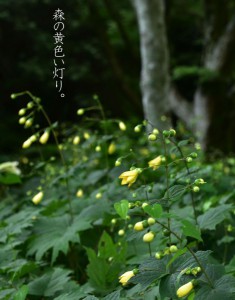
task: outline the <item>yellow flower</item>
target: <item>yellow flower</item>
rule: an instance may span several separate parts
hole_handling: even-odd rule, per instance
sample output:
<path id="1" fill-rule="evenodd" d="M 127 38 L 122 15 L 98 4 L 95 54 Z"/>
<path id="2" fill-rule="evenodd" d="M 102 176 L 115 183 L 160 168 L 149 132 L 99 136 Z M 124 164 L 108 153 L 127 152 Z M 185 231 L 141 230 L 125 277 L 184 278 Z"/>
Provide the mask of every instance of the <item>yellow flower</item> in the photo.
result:
<path id="1" fill-rule="evenodd" d="M 135 169 L 133 170 L 124 172 L 119 176 L 120 180 L 121 178 L 122 180 L 121 184 L 123 185 L 128 184 L 128 187 L 130 187 L 136 180 L 138 176 L 141 171 L 140 169 Z"/>
<path id="2" fill-rule="evenodd" d="M 160 166 L 162 161 L 162 157 L 160 156 L 157 157 L 152 160 L 148 162 L 149 167 L 153 168 L 153 170 L 155 170 Z"/>
<path id="3" fill-rule="evenodd" d="M 46 144 L 49 138 L 49 132 L 47 131 L 45 131 L 40 138 L 39 141 L 41 144 Z"/>
<path id="4" fill-rule="evenodd" d="M 180 299 L 181 298 L 189 294 L 193 288 L 194 287 L 192 282 L 189 282 L 180 287 L 177 291 L 177 295 Z"/>
<path id="5" fill-rule="evenodd" d="M 124 286 L 126 286 L 127 285 L 129 280 L 134 276 L 135 276 L 134 272 L 132 271 L 128 271 L 126 272 L 119 277 L 119 282 Z"/>
<path id="6" fill-rule="evenodd" d="M 109 145 L 108 150 L 108 154 L 111 155 L 116 151 L 116 146 L 113 142 Z"/>
<path id="7" fill-rule="evenodd" d="M 32 201 L 35 205 L 39 204 L 42 200 L 43 196 L 43 192 L 41 190 L 39 193 L 35 195 L 32 199 Z"/>

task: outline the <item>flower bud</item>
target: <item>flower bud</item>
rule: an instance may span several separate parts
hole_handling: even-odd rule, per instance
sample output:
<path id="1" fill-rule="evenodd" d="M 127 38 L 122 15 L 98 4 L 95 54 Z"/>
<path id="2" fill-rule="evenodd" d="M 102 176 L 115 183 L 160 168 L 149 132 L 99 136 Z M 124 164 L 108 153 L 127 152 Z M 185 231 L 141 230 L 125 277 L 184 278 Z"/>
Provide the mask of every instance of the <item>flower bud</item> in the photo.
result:
<path id="1" fill-rule="evenodd" d="M 31 118 L 29 119 L 27 119 L 25 123 L 25 127 L 27 128 L 31 127 L 33 123 L 33 119 Z"/>
<path id="2" fill-rule="evenodd" d="M 82 109 L 78 109 L 77 111 L 77 115 L 83 115 L 85 111 L 85 110 L 81 108 Z"/>
<path id="3" fill-rule="evenodd" d="M 121 165 L 121 159 L 117 159 L 115 162 L 115 166 L 117 167 Z"/>
<path id="4" fill-rule="evenodd" d="M 23 143 L 22 148 L 25 149 L 30 147 L 32 143 L 30 139 L 31 138 L 28 139 Z"/>
<path id="5" fill-rule="evenodd" d="M 143 208 L 149 205 L 149 204 L 145 202 L 142 204 L 142 208 L 145 209 Z"/>
<path id="6" fill-rule="evenodd" d="M 121 131 L 125 131 L 126 130 L 126 126 L 124 122 L 120 121 L 119 123 L 119 127 Z"/>
<path id="7" fill-rule="evenodd" d="M 111 224 L 115 225 L 117 223 L 117 219 L 113 218 L 111 221 Z"/>
<path id="8" fill-rule="evenodd" d="M 141 131 L 142 125 L 138 125 L 134 127 L 134 132 L 139 133 Z"/>
<path id="9" fill-rule="evenodd" d="M 152 242 L 155 236 L 155 234 L 154 233 L 150 231 L 151 232 L 146 233 L 143 237 L 143 241 L 147 243 L 148 243 Z"/>
<path id="10" fill-rule="evenodd" d="M 193 190 L 193 192 L 197 193 L 198 191 L 199 193 L 200 189 L 198 186 L 194 186 L 192 190 Z"/>
<path id="11" fill-rule="evenodd" d="M 155 134 L 151 133 L 150 135 L 149 133 L 148 140 L 150 141 L 154 141 L 158 138 L 157 137 Z"/>
<path id="12" fill-rule="evenodd" d="M 192 152 L 190 155 L 190 157 L 195 158 L 197 158 L 198 154 L 196 152 Z"/>
<path id="13" fill-rule="evenodd" d="M 11 96 L 11 99 L 15 99 L 17 97 L 16 94 L 11 94 L 10 98 Z"/>
<path id="14" fill-rule="evenodd" d="M 169 132 L 171 137 L 175 136 L 176 135 L 176 131 L 174 129 L 170 129 Z"/>
<path id="15" fill-rule="evenodd" d="M 43 192 L 41 190 L 39 193 L 35 195 L 32 199 L 32 201 L 35 205 L 39 204 L 42 200 L 43 196 Z"/>
<path id="16" fill-rule="evenodd" d="M 101 146 L 97 145 L 95 148 L 96 153 L 97 152 L 100 152 L 101 150 Z"/>
<path id="17" fill-rule="evenodd" d="M 196 179 L 194 182 L 196 185 L 201 184 L 205 184 L 206 183 L 201 177 L 200 179 Z"/>
<path id="18" fill-rule="evenodd" d="M 95 199 L 100 199 L 102 197 L 102 193 L 98 192 L 100 193 L 97 193 L 95 197 L 97 198 Z"/>
<path id="19" fill-rule="evenodd" d="M 148 218 L 147 222 L 149 226 L 156 224 L 155 223 L 155 219 L 151 217 L 149 218 Z"/>
<path id="20" fill-rule="evenodd" d="M 33 108 L 34 104 L 32 101 L 27 104 L 27 108 L 29 109 Z"/>
<path id="21" fill-rule="evenodd" d="M 193 288 L 194 287 L 192 282 L 189 282 L 180 287 L 177 291 L 177 296 L 180 298 L 184 297 L 190 293 Z"/>
<path id="22" fill-rule="evenodd" d="M 33 135 L 29 138 L 32 144 L 34 142 L 37 140 L 37 135 Z"/>
<path id="23" fill-rule="evenodd" d="M 26 110 L 27 109 L 23 108 L 19 110 L 18 114 L 19 116 L 23 116 L 26 112 Z"/>
<path id="24" fill-rule="evenodd" d="M 186 157 L 186 162 L 191 163 L 193 159 L 191 158 L 193 157 Z"/>
<path id="25" fill-rule="evenodd" d="M 161 259 L 162 257 L 162 252 L 158 251 L 160 252 L 156 252 L 155 255 L 156 260 L 157 259 Z"/>
<path id="26" fill-rule="evenodd" d="M 163 130 L 163 136 L 166 138 L 170 137 L 170 131 L 167 130 Z"/>
<path id="27" fill-rule="evenodd" d="M 49 131 L 46 130 L 42 135 L 39 140 L 40 143 L 42 144 L 46 144 L 49 138 Z"/>
<path id="28" fill-rule="evenodd" d="M 84 132 L 84 134 L 83 135 L 86 140 L 90 139 L 90 134 L 88 132 Z"/>
<path id="29" fill-rule="evenodd" d="M 122 228 L 121 230 L 118 231 L 118 235 L 120 236 L 124 236 L 125 232 Z"/>
<path id="30" fill-rule="evenodd" d="M 142 222 L 137 222 L 134 226 L 134 230 L 138 231 L 142 231 L 144 229 L 143 224 Z"/>
<path id="31" fill-rule="evenodd" d="M 75 136 L 73 139 L 73 143 L 74 145 L 78 145 L 80 142 L 80 137 L 79 136 Z"/>
<path id="32" fill-rule="evenodd" d="M 26 121 L 26 118 L 25 117 L 21 117 L 19 120 L 19 124 L 23 125 Z"/>
<path id="33" fill-rule="evenodd" d="M 109 145 L 108 150 L 108 154 L 111 155 L 116 151 L 116 146 L 113 142 Z"/>
<path id="34" fill-rule="evenodd" d="M 170 253 L 174 253 L 178 251 L 178 250 L 177 246 L 173 245 L 171 245 L 169 249 Z"/>
<path id="35" fill-rule="evenodd" d="M 83 190 L 82 189 L 78 189 L 77 193 L 76 194 L 77 197 L 80 198 L 83 196 Z"/>

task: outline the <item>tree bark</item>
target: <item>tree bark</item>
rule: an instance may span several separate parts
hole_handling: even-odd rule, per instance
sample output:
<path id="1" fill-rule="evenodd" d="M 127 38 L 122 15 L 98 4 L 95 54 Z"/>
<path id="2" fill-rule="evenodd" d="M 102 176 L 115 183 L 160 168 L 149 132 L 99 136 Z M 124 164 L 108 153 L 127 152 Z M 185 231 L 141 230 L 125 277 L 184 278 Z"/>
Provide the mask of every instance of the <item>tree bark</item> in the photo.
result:
<path id="1" fill-rule="evenodd" d="M 161 121 L 161 116 L 168 114 L 170 110 L 169 99 L 169 57 L 164 16 L 164 7 L 163 0 L 131 0 L 134 8 L 136 12 L 140 35 L 140 46 L 142 67 L 141 74 L 141 84 L 142 100 L 145 118 L 154 126 L 162 129 L 163 125 Z"/>

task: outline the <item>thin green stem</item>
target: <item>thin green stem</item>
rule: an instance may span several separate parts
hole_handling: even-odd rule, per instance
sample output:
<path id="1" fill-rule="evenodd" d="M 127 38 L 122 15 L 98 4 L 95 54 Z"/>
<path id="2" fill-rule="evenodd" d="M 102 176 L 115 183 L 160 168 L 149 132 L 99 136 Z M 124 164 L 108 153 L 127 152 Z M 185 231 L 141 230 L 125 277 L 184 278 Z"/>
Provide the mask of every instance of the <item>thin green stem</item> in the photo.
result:
<path id="1" fill-rule="evenodd" d="M 205 269 L 198 258 L 195 254 L 188 245 L 187 247 L 186 245 L 186 247 L 191 254 L 194 258 L 195 260 L 198 264 L 198 265 L 201 269 L 205 276 L 207 280 L 209 285 L 213 288 L 213 284 L 210 279 L 206 271 L 205 270 Z M 156 219 L 156 223 L 157 223 L 166 229 L 170 231 L 172 235 L 174 235 L 182 244 L 183 240 L 178 234 L 173 231 L 167 226 L 157 220 Z"/>
<path id="2" fill-rule="evenodd" d="M 179 152 L 181 157 L 184 162 L 188 175 L 191 181 L 191 174 L 189 170 L 188 165 L 185 159 L 184 160 L 184 155 L 181 149 L 178 145 L 174 140 L 170 139 L 171 143 L 172 142 Z M 197 216 L 195 204 L 194 193 L 191 191 L 190 190 L 191 201 L 193 209 L 194 215 L 195 223 L 198 224 L 197 221 Z"/>

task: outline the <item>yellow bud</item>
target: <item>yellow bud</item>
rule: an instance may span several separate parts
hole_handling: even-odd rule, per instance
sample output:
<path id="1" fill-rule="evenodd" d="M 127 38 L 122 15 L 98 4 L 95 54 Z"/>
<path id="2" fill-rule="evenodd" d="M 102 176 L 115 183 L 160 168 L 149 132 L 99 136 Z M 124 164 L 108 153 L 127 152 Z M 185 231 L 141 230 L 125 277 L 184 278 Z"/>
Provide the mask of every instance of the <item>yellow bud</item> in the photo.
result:
<path id="1" fill-rule="evenodd" d="M 26 118 L 25 117 L 21 117 L 19 120 L 19 124 L 23 125 L 26 121 Z"/>
<path id="2" fill-rule="evenodd" d="M 36 135 L 32 135 L 29 139 L 30 139 L 31 143 L 35 142 L 37 140 L 37 136 Z"/>
<path id="3" fill-rule="evenodd" d="M 27 119 L 25 123 L 25 127 L 27 128 L 31 127 L 33 123 L 33 119 L 29 118 L 31 119 Z"/>
<path id="4" fill-rule="evenodd" d="M 47 131 L 46 130 L 40 138 L 39 141 L 41 144 L 46 144 L 49 138 L 49 132 Z"/>
<path id="5" fill-rule="evenodd" d="M 121 165 L 121 160 L 119 159 L 115 161 L 115 166 L 117 167 Z"/>
<path id="6" fill-rule="evenodd" d="M 137 222 L 134 226 L 134 230 L 138 231 L 142 231 L 144 229 L 143 224 L 142 222 Z"/>
<path id="7" fill-rule="evenodd" d="M 109 145 L 108 150 L 108 154 L 111 155 L 116 151 L 116 146 L 113 142 Z"/>
<path id="8" fill-rule="evenodd" d="M 22 148 L 24 148 L 25 149 L 30 147 L 32 142 L 31 142 L 30 138 L 28 139 L 23 143 Z"/>
<path id="9" fill-rule="evenodd" d="M 77 112 L 78 115 L 83 115 L 85 111 L 85 110 L 81 108 L 82 109 L 78 109 Z"/>
<path id="10" fill-rule="evenodd" d="M 77 197 L 80 198 L 83 196 L 83 190 L 81 189 L 79 189 L 76 194 Z"/>
<path id="11" fill-rule="evenodd" d="M 101 151 L 101 147 L 99 145 L 97 146 L 96 146 L 95 150 L 96 152 L 100 152 Z"/>
<path id="12" fill-rule="evenodd" d="M 117 223 L 117 219 L 113 218 L 111 221 L 111 224 L 115 225 Z"/>
<path id="13" fill-rule="evenodd" d="M 193 288 L 193 283 L 191 282 L 189 282 L 179 288 L 177 291 L 177 296 L 180 298 L 184 297 L 190 293 Z"/>
<path id="14" fill-rule="evenodd" d="M 27 108 L 30 109 L 34 106 L 34 103 L 33 102 L 29 102 L 27 105 Z"/>
<path id="15" fill-rule="evenodd" d="M 170 253 L 174 253 L 178 251 L 178 250 L 177 246 L 173 245 L 171 245 L 169 249 Z"/>
<path id="16" fill-rule="evenodd" d="M 100 193 L 97 193 L 95 197 L 97 198 L 95 199 L 100 199 L 102 197 L 102 193 L 98 192 Z"/>
<path id="17" fill-rule="evenodd" d="M 145 209 L 143 208 L 149 205 L 149 204 L 145 202 L 142 204 L 142 208 Z"/>
<path id="18" fill-rule="evenodd" d="M 146 233 L 143 237 L 143 241 L 147 243 L 149 243 L 153 241 L 154 237 L 155 236 L 153 232 L 149 231 L 151 232 Z"/>
<path id="19" fill-rule="evenodd" d="M 126 130 L 126 126 L 124 122 L 120 121 L 119 124 L 119 126 L 120 130 L 125 131 Z"/>
<path id="20" fill-rule="evenodd" d="M 154 128 L 152 132 L 154 135 L 158 135 L 159 134 L 159 130 L 156 128 Z"/>
<path id="21" fill-rule="evenodd" d="M 155 223 L 155 219 L 151 217 L 149 218 L 148 218 L 147 222 L 149 226 L 156 224 Z"/>
<path id="22" fill-rule="evenodd" d="M 134 132 L 139 133 L 141 131 L 142 125 L 138 125 L 134 127 Z"/>
<path id="23" fill-rule="evenodd" d="M 149 141 L 154 141 L 158 138 L 157 137 L 156 135 L 152 133 L 152 134 L 149 135 L 148 138 Z"/>
<path id="24" fill-rule="evenodd" d="M 84 135 L 83 135 L 86 140 L 88 140 L 90 138 L 90 134 L 87 132 L 85 132 Z"/>
<path id="25" fill-rule="evenodd" d="M 25 114 L 26 113 L 26 109 L 23 108 L 19 110 L 18 115 L 21 116 Z"/>
<path id="26" fill-rule="evenodd" d="M 42 200 L 43 196 L 43 192 L 41 190 L 39 193 L 35 195 L 32 199 L 32 201 L 35 205 L 39 204 Z"/>
<path id="27" fill-rule="evenodd" d="M 118 231 L 118 235 L 121 236 L 123 236 L 125 233 L 126 232 L 122 229 Z"/>
<path id="28" fill-rule="evenodd" d="M 129 280 L 134 276 L 135 276 L 135 273 L 132 271 L 128 271 L 126 272 L 119 277 L 119 282 L 124 286 L 126 286 L 127 285 Z"/>
<path id="29" fill-rule="evenodd" d="M 79 136 L 75 136 L 73 140 L 73 144 L 76 145 L 78 145 L 80 142 L 80 137 Z"/>

